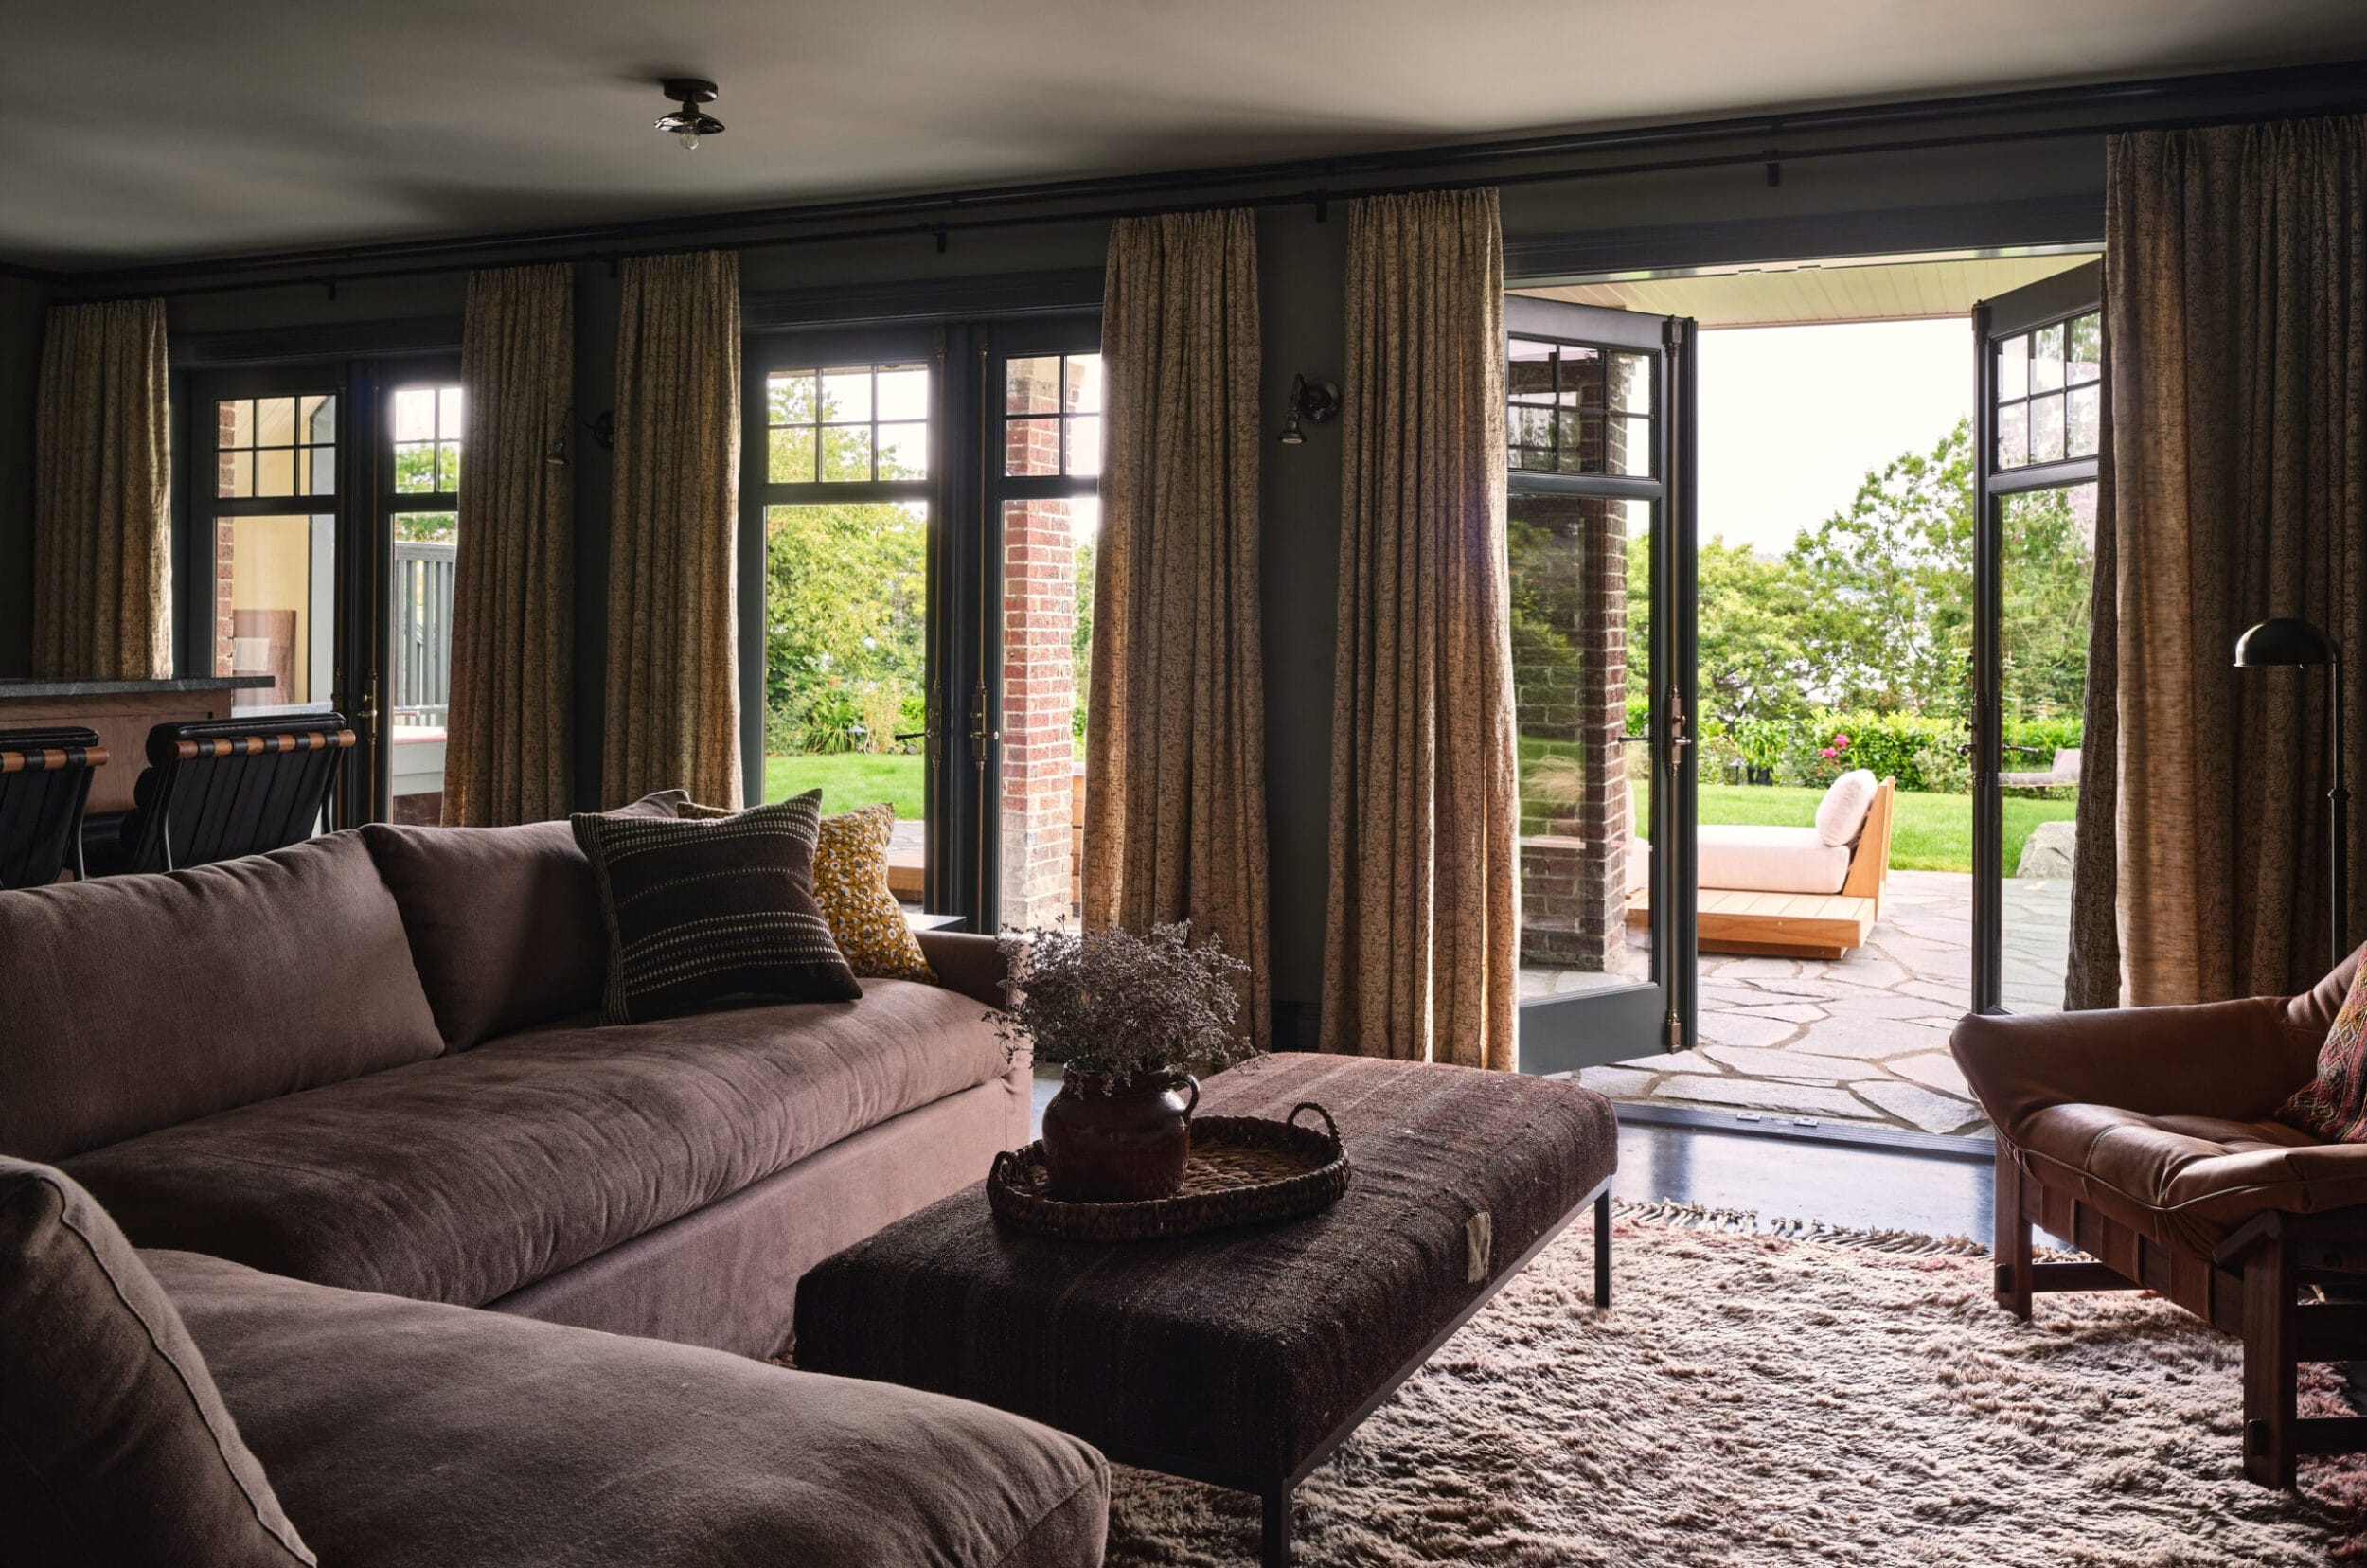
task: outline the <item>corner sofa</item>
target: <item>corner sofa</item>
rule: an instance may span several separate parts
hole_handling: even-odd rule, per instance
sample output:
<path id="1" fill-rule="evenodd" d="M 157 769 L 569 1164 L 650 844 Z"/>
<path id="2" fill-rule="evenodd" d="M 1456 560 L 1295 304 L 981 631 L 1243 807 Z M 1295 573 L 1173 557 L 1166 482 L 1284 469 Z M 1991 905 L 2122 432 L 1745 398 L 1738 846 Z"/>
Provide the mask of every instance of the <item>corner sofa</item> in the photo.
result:
<path id="1" fill-rule="evenodd" d="M 923 1506 L 894 1475 L 913 1415 L 887 1395 L 686 1348 L 771 1356 L 786 1345 L 798 1275 L 843 1246 L 978 1179 L 996 1150 L 1026 1140 L 1027 1063 L 1008 1062 L 985 1016 L 1002 969 L 990 938 L 926 933 L 923 946 L 943 985 L 868 979 L 857 1003 L 752 1006 L 628 1026 L 595 1027 L 606 943 L 590 867 L 563 822 L 493 830 L 371 827 L 184 873 L 108 879 L 0 895 L 0 1154 L 54 1166 L 96 1198 L 183 1307 L 241 1423 L 260 1419 L 266 1464 L 384 1476 L 406 1453 L 453 1455 L 486 1438 L 524 1467 L 576 1464 L 583 1445 L 613 1450 L 645 1506 L 664 1466 L 632 1462 L 659 1428 L 715 1417 L 713 1458 L 747 1451 L 748 1380 L 805 1423 L 882 1427 L 862 1443 L 892 1462 L 842 1502 L 857 1518 L 895 1496 Z M 1050 1470 L 1100 1475 L 1063 1505 L 1075 1515 L 1106 1506 L 1106 1470 L 1089 1448 L 1067 1444 Z M 400 1413 L 377 1453 L 339 1455 L 356 1402 Z M 949 1473 L 1001 1478 L 1017 1472 L 986 1445 Z M 1011 1564 L 1098 1560 L 1097 1512 L 1090 1556 L 1012 1554 Z M 945 1438 L 1005 1419 L 963 1405 Z M 674 1343 L 655 1345 L 548 1328 L 553 1324 Z M 614 1561 L 678 1561 L 666 1552 L 619 1549 Z M 655 796 L 630 810 L 670 814 L 674 802 Z"/>

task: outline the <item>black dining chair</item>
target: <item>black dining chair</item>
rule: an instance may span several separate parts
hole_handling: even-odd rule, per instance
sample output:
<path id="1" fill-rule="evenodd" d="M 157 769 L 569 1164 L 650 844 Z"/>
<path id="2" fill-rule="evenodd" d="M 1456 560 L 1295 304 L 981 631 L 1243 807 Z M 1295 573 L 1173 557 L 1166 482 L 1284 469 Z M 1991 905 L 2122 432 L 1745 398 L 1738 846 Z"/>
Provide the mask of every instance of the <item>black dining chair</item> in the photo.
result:
<path id="1" fill-rule="evenodd" d="M 69 866 L 78 879 L 85 875 L 80 834 L 94 770 L 109 761 L 95 731 L 76 726 L 0 730 L 0 889 L 48 886 Z"/>
<path id="2" fill-rule="evenodd" d="M 134 808 L 121 821 L 118 839 L 101 869 L 116 872 L 152 872 L 184 869 L 289 846 L 311 836 L 317 828 L 333 827 L 332 798 L 344 756 L 356 739 L 339 713 L 322 713 L 161 724 L 151 730 L 145 745 L 148 766 L 134 785 Z"/>

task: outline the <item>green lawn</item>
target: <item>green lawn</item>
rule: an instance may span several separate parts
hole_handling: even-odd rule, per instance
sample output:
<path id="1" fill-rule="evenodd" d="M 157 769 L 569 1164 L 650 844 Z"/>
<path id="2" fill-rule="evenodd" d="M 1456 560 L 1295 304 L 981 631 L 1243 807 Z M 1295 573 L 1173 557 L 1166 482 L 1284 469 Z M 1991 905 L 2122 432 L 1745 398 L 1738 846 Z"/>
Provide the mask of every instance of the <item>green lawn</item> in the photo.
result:
<path id="1" fill-rule="evenodd" d="M 1893 869 L 1971 871 L 1971 796 L 1902 793 L 1895 794 L 1891 860 Z M 1703 823 L 1797 826 L 1810 826 L 1824 792 L 1813 788 L 1706 784 L 1700 789 L 1700 818 Z M 2008 797 L 2002 802 L 2003 864 L 2010 876 L 2030 833 L 2039 822 L 2073 818 L 2076 800 Z M 1637 810 L 1648 817 L 1648 788 L 1637 784 Z"/>
<path id="2" fill-rule="evenodd" d="M 763 799 L 774 801 L 818 787 L 824 791 L 822 810 L 828 814 L 886 801 L 894 804 L 899 820 L 925 821 L 925 757 L 919 755 L 840 755 L 769 756 L 765 760 Z"/>

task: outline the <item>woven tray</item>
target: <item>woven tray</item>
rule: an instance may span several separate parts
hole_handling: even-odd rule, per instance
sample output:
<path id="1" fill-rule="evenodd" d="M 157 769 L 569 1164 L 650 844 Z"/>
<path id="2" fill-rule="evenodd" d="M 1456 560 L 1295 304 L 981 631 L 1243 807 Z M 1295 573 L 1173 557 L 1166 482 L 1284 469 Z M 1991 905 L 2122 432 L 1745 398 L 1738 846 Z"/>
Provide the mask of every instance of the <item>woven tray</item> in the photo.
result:
<path id="1" fill-rule="evenodd" d="M 1041 1142 L 997 1155 L 986 1185 L 990 1206 L 998 1221 L 1014 1228 L 1073 1239 L 1105 1242 L 1161 1238 L 1312 1214 L 1335 1203 L 1347 1187 L 1351 1169 L 1330 1114 L 1313 1102 L 1302 1102 L 1283 1120 L 1209 1114 L 1192 1120 L 1190 1151 L 1182 1192 L 1168 1199 L 1106 1203 L 1066 1202 L 1045 1197 L 1048 1176 Z M 1298 1124 L 1297 1117 L 1310 1109 L 1323 1118 L 1324 1131 Z"/>

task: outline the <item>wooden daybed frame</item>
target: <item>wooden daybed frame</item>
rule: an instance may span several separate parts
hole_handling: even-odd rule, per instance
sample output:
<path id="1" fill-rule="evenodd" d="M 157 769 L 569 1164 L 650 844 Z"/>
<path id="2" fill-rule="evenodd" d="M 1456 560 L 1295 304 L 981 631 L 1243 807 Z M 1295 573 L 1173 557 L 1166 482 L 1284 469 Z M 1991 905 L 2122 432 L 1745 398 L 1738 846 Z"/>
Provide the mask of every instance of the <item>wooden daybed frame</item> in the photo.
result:
<path id="1" fill-rule="evenodd" d="M 1866 941 L 1878 918 L 1886 880 L 1893 829 L 1895 779 L 1881 779 L 1854 847 L 1842 889 L 1838 894 L 1823 895 L 1702 887 L 1699 891 L 1697 917 L 1698 949 L 1702 953 L 1837 959 Z M 1627 916 L 1630 927 L 1645 927 L 1649 921 L 1649 885 L 1630 896 Z"/>

